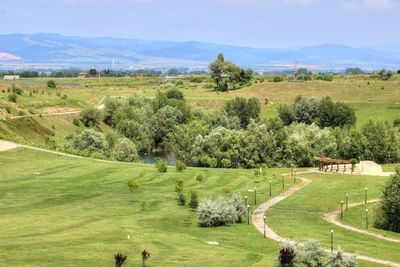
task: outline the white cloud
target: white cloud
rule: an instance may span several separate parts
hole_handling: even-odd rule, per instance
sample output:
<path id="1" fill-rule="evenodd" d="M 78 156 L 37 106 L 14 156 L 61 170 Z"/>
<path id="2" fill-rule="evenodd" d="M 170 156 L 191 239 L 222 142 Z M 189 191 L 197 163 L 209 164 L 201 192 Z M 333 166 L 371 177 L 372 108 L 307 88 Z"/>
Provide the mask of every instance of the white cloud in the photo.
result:
<path id="1" fill-rule="evenodd" d="M 363 2 L 363 6 L 367 8 L 368 8 L 377 9 L 375 8 L 382 9 L 387 9 L 393 6 L 394 4 L 394 0 L 364 0 Z"/>

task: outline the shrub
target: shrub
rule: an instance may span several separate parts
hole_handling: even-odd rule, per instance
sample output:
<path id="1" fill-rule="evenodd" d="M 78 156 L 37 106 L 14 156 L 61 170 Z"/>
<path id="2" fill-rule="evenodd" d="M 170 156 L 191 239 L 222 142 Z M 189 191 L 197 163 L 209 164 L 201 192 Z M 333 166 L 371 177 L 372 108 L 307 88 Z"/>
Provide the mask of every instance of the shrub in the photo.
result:
<path id="1" fill-rule="evenodd" d="M 309 240 L 301 244 L 297 244 L 295 248 L 296 254 L 295 261 L 295 265 L 293 266 L 324 266 L 326 260 L 324 251 L 319 242 L 315 240 Z"/>
<path id="2" fill-rule="evenodd" d="M 8 95 L 8 99 L 11 103 L 12 102 L 16 103 L 17 101 L 18 96 L 17 95 L 16 93 L 11 93 Z"/>
<path id="3" fill-rule="evenodd" d="M 132 192 L 137 189 L 138 189 L 140 185 L 140 181 L 136 179 L 129 179 L 127 183 L 128 185 L 128 189 L 129 187 L 130 192 Z"/>
<path id="4" fill-rule="evenodd" d="M 282 245 L 284 246 L 280 249 L 278 257 L 279 266 L 282 267 L 293 267 L 294 265 L 294 260 L 296 255 L 293 247 L 288 245 Z"/>
<path id="5" fill-rule="evenodd" d="M 16 86 L 14 85 L 16 84 L 12 84 L 10 91 L 13 93 L 18 94 L 16 95 L 21 95 L 23 94 L 23 90 L 20 88 Z"/>
<path id="6" fill-rule="evenodd" d="M 383 194 L 380 205 L 375 213 L 374 220 L 374 226 L 378 228 L 390 231 L 396 232 L 400 232 L 400 169 L 399 166 L 396 170 L 396 174 L 389 179 L 383 190 Z"/>
<path id="7" fill-rule="evenodd" d="M 121 254 L 122 253 L 118 253 L 114 256 L 115 262 L 115 266 L 117 267 L 121 267 L 125 262 L 127 258 L 128 257 Z"/>
<path id="8" fill-rule="evenodd" d="M 142 267 L 146 267 L 146 261 L 150 258 L 150 254 L 147 250 L 143 250 L 141 254 L 142 258 Z"/>
<path id="9" fill-rule="evenodd" d="M 349 257 L 344 255 L 344 252 L 339 248 L 338 250 L 332 253 L 329 257 L 327 266 L 332 267 L 355 267 L 356 265 L 356 258 L 355 256 L 351 256 Z"/>
<path id="10" fill-rule="evenodd" d="M 55 89 L 57 86 L 54 80 L 50 80 L 48 81 L 47 82 L 47 87 L 51 89 Z"/>
<path id="11" fill-rule="evenodd" d="M 86 127 L 93 127 L 98 125 L 102 119 L 101 117 L 101 113 L 98 109 L 94 108 L 86 108 L 81 112 L 80 119 Z"/>
<path id="12" fill-rule="evenodd" d="M 400 119 L 395 119 L 393 123 L 394 127 L 400 127 Z"/>
<path id="13" fill-rule="evenodd" d="M 272 82 L 282 82 L 284 80 L 283 76 L 277 75 L 276 75 L 272 77 Z"/>
<path id="14" fill-rule="evenodd" d="M 184 193 L 183 192 L 179 192 L 178 195 L 178 201 L 177 199 L 178 205 L 183 206 L 186 204 L 186 197 Z"/>
<path id="15" fill-rule="evenodd" d="M 196 176 L 196 180 L 198 183 L 198 188 L 200 184 L 203 180 L 203 175 L 200 174 Z"/>
<path id="16" fill-rule="evenodd" d="M 160 158 L 156 158 L 156 160 L 155 165 L 157 169 L 160 173 L 164 173 L 167 172 L 167 163 L 165 159 Z"/>
<path id="17" fill-rule="evenodd" d="M 75 126 L 79 126 L 80 124 L 80 119 L 76 117 L 73 118 L 73 123 Z"/>
<path id="18" fill-rule="evenodd" d="M 85 129 L 85 130 L 81 132 L 82 133 L 78 135 L 73 138 L 72 147 L 75 149 L 88 151 L 89 153 L 93 153 L 97 152 L 99 153 L 103 153 L 107 152 L 107 145 L 103 134 L 96 131 L 92 129 Z"/>
<path id="19" fill-rule="evenodd" d="M 224 168 L 228 168 L 231 167 L 231 161 L 229 159 L 225 159 L 225 158 L 221 160 L 221 163 Z"/>
<path id="20" fill-rule="evenodd" d="M 179 193 L 183 192 L 184 183 L 183 180 L 177 180 L 175 186 L 175 192 Z"/>
<path id="21" fill-rule="evenodd" d="M 189 206 L 193 211 L 196 210 L 199 204 L 198 197 L 198 192 L 196 190 L 192 190 L 191 192 Z"/>
<path id="22" fill-rule="evenodd" d="M 179 160 L 177 160 L 176 163 L 176 170 L 179 172 L 181 172 L 186 169 L 187 166 L 186 165 L 183 161 Z"/>
<path id="23" fill-rule="evenodd" d="M 201 226 L 206 227 L 214 227 L 226 225 L 228 226 L 237 223 L 241 223 L 241 215 L 238 211 L 234 204 L 232 199 L 230 199 L 223 197 L 219 197 L 214 200 L 208 199 L 201 201 L 198 207 L 198 216 Z"/>
<path id="24" fill-rule="evenodd" d="M 68 99 L 68 95 L 64 93 L 61 97 L 61 99 Z"/>
<path id="25" fill-rule="evenodd" d="M 136 146 L 133 142 L 126 138 L 122 138 L 117 141 L 113 150 L 113 154 L 115 158 L 119 161 L 127 162 L 131 162 L 138 161 L 139 157 L 138 152 Z"/>

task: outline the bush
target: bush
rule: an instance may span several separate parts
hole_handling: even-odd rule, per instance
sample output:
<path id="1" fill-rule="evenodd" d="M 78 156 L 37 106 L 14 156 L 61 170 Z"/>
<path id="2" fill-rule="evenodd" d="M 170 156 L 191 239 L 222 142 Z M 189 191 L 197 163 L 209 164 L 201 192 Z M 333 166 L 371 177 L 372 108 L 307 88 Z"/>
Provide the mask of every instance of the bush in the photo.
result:
<path id="1" fill-rule="evenodd" d="M 94 108 L 86 108 L 81 112 L 80 119 L 86 127 L 93 127 L 98 125 L 102 119 L 101 114 L 101 113 L 98 109 Z"/>
<path id="2" fill-rule="evenodd" d="M 227 226 L 242 222 L 241 221 L 241 216 L 242 216 L 235 205 L 233 198 L 229 199 L 224 197 L 219 197 L 215 200 L 207 199 L 199 203 L 198 210 L 198 217 L 200 221 L 200 225 L 204 227 L 214 227 L 226 225 Z"/>
<path id="3" fill-rule="evenodd" d="M 395 119 L 393 123 L 394 127 L 400 127 L 400 119 Z"/>
<path id="4" fill-rule="evenodd" d="M 175 192 L 179 193 L 183 192 L 184 183 L 183 180 L 177 180 L 175 186 Z"/>
<path id="5" fill-rule="evenodd" d="M 127 183 L 128 185 L 128 189 L 129 187 L 130 192 L 132 192 L 138 188 L 139 188 L 140 184 L 140 181 L 136 179 L 129 179 Z"/>
<path id="6" fill-rule="evenodd" d="M 87 152 L 92 153 L 98 152 L 99 153 L 103 153 L 107 152 L 107 145 L 103 134 L 96 131 L 92 129 L 85 129 L 85 130 L 81 132 L 82 133 L 78 135 L 73 138 L 72 147 L 75 149 L 87 151 Z"/>
<path id="7" fill-rule="evenodd" d="M 156 158 L 156 160 L 155 165 L 157 169 L 160 173 L 164 173 L 167 172 L 167 163 L 165 159 L 160 158 Z"/>
<path id="8" fill-rule="evenodd" d="M 115 145 L 113 152 L 114 157 L 119 161 L 127 162 L 131 162 L 138 161 L 139 159 L 138 150 L 137 152 L 136 146 L 133 142 L 126 138 L 120 138 Z"/>
<path id="9" fill-rule="evenodd" d="M 272 82 L 282 82 L 284 80 L 283 76 L 277 75 L 276 75 L 272 77 Z"/>
<path id="10" fill-rule="evenodd" d="M 383 194 L 380 205 L 375 213 L 374 220 L 374 226 L 378 228 L 386 230 L 400 233 L 400 168 L 396 168 L 396 174 L 389 179 L 383 190 Z"/>
<path id="11" fill-rule="evenodd" d="M 328 263 L 327 265 L 330 267 L 355 267 L 356 265 L 356 257 L 354 256 L 349 257 L 344 255 L 344 252 L 339 248 L 338 250 L 334 252 L 329 256 Z"/>
<path id="12" fill-rule="evenodd" d="M 10 91 L 13 93 L 18 94 L 16 95 L 21 95 L 23 94 L 23 90 L 20 88 L 15 86 L 15 84 L 12 84 Z"/>
<path id="13" fill-rule="evenodd" d="M 293 267 L 294 265 L 294 260 L 296 255 L 293 247 L 288 245 L 285 245 L 280 249 L 278 257 L 279 266 L 282 267 Z"/>
<path id="14" fill-rule="evenodd" d="M 54 80 L 50 80 L 48 81 L 47 82 L 47 87 L 51 89 L 55 89 L 57 86 Z"/>
<path id="15" fill-rule="evenodd" d="M 192 190 L 191 192 L 189 206 L 193 211 L 197 209 L 199 204 L 198 197 L 198 192 L 196 190 Z"/>
<path id="16" fill-rule="evenodd" d="M 8 99 L 11 103 L 12 102 L 16 103 L 17 101 L 18 96 L 17 95 L 16 93 L 11 93 L 8 95 Z"/>
<path id="17" fill-rule="evenodd" d="M 176 163 L 176 170 L 179 172 L 181 172 L 186 169 L 187 166 L 186 165 L 183 161 L 179 160 L 177 160 Z"/>
<path id="18" fill-rule="evenodd" d="M 200 184 L 203 180 L 203 175 L 200 174 L 196 176 L 196 180 L 198 183 L 198 187 Z"/>
<path id="19" fill-rule="evenodd" d="M 68 95 L 64 93 L 61 97 L 61 99 L 68 99 Z"/>
<path id="20" fill-rule="evenodd" d="M 183 206 L 186 204 L 186 197 L 183 192 L 179 192 L 178 197 L 178 201 L 177 199 L 178 205 Z"/>
<path id="21" fill-rule="evenodd" d="M 295 265 L 293 266 L 324 266 L 326 260 L 324 251 L 319 242 L 315 240 L 309 240 L 301 244 L 297 244 L 295 248 L 296 255 L 295 260 Z"/>

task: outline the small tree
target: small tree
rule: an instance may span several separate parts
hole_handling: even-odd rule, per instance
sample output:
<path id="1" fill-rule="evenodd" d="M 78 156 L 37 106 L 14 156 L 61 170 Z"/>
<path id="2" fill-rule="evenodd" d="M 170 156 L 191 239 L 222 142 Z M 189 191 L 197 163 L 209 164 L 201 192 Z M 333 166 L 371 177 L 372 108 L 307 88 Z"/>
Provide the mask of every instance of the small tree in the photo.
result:
<path id="1" fill-rule="evenodd" d="M 177 180 L 175 186 L 175 192 L 179 193 L 183 192 L 184 183 L 183 180 Z"/>
<path id="2" fill-rule="evenodd" d="M 83 123 L 85 127 L 92 127 L 96 126 L 101 122 L 102 118 L 101 113 L 98 109 L 94 108 L 85 108 L 81 113 L 80 118 Z"/>
<path id="3" fill-rule="evenodd" d="M 279 266 L 282 267 L 293 267 L 294 265 L 294 260 L 296 255 L 295 251 L 293 247 L 288 245 L 283 245 L 279 252 L 278 257 Z"/>
<path id="4" fill-rule="evenodd" d="M 115 145 L 113 152 L 114 157 L 119 161 L 128 162 L 138 161 L 139 157 L 136 147 L 136 146 L 133 142 L 126 138 L 120 138 Z"/>
<path id="5" fill-rule="evenodd" d="M 136 179 L 129 179 L 127 185 L 128 183 L 128 185 L 130 192 L 132 192 L 138 188 L 139 188 L 140 184 L 140 181 Z"/>
<path id="6" fill-rule="evenodd" d="M 11 93 L 8 95 L 8 99 L 11 103 L 12 102 L 16 103 L 17 101 L 18 96 L 17 95 L 16 93 Z"/>
<path id="7" fill-rule="evenodd" d="M 142 267 L 146 267 L 146 261 L 150 258 L 150 254 L 147 250 L 143 250 L 141 254 L 142 258 Z"/>
<path id="8" fill-rule="evenodd" d="M 127 258 L 128 257 L 121 254 L 123 253 L 118 252 L 120 253 L 118 253 L 114 256 L 115 262 L 115 266 L 117 267 L 121 267 L 125 262 Z"/>
<path id="9" fill-rule="evenodd" d="M 13 93 L 18 94 L 16 95 L 21 95 L 23 94 L 23 90 L 20 88 L 16 86 L 14 85 L 16 84 L 12 84 L 10 91 Z"/>
<path id="10" fill-rule="evenodd" d="M 178 195 L 178 201 L 177 199 L 178 205 L 183 206 L 186 204 L 186 197 L 184 193 L 183 192 L 179 192 Z"/>
<path id="11" fill-rule="evenodd" d="M 187 166 L 186 165 L 183 161 L 179 160 L 177 160 L 176 163 L 176 170 L 179 172 L 181 172 L 186 169 Z"/>
<path id="12" fill-rule="evenodd" d="M 167 171 L 167 163 L 165 159 L 160 158 L 156 158 L 155 167 L 156 165 L 157 170 L 161 173 L 166 173 Z"/>
<path id="13" fill-rule="evenodd" d="M 200 174 L 196 176 L 196 181 L 198 182 L 198 186 L 199 188 L 200 184 L 203 180 L 203 175 Z"/>
<path id="14" fill-rule="evenodd" d="M 56 89 L 57 86 L 54 80 L 50 80 L 48 81 L 47 82 L 47 87 L 51 89 Z"/>
<path id="15" fill-rule="evenodd" d="M 197 208 L 199 203 L 198 198 L 198 192 L 196 190 L 192 190 L 191 193 L 189 205 L 189 206 L 194 212 Z"/>
<path id="16" fill-rule="evenodd" d="M 331 254 L 328 260 L 328 267 L 355 267 L 356 265 L 356 258 L 355 256 L 351 256 L 349 257 L 344 255 L 344 253 L 339 247 L 339 249 Z"/>
<path id="17" fill-rule="evenodd" d="M 352 159 L 350 160 L 351 166 L 351 173 L 353 173 L 355 169 L 355 167 L 358 161 L 356 159 Z"/>

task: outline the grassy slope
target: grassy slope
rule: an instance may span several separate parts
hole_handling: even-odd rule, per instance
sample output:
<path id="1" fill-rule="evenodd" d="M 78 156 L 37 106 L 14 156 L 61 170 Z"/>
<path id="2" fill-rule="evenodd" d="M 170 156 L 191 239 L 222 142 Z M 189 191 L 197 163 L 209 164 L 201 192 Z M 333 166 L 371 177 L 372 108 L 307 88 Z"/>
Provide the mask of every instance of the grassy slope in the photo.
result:
<path id="1" fill-rule="evenodd" d="M 378 258 L 400 262 L 400 255 L 398 252 L 398 244 L 373 238 L 360 234 L 354 233 L 332 225 L 322 219 L 325 213 L 333 210 L 340 206 L 340 201 L 344 199 L 346 193 L 350 193 L 350 202 L 361 202 L 364 198 L 364 188 L 368 186 L 370 199 L 380 197 L 380 188 L 384 183 L 386 178 L 369 176 L 354 176 L 335 174 L 309 174 L 305 176 L 310 178 L 314 181 L 308 186 L 287 200 L 274 207 L 271 211 L 267 213 L 267 220 L 277 232 L 283 235 L 294 239 L 301 240 L 312 238 L 320 240 L 324 246 L 330 247 L 330 230 L 334 228 L 334 241 L 335 247 L 340 246 L 347 251 L 354 252 Z"/>
<path id="2" fill-rule="evenodd" d="M 365 222 L 366 224 L 365 218 L 366 220 L 365 213 L 366 208 L 363 204 L 363 206 L 359 206 L 349 209 L 348 212 L 344 213 L 343 223 L 362 229 L 365 229 Z M 400 233 L 390 232 L 392 231 L 387 231 L 379 229 L 373 227 L 373 217 L 374 211 L 380 203 L 371 203 L 368 205 L 369 213 L 369 227 L 368 231 L 386 236 L 395 238 L 400 239 Z"/>
<path id="3" fill-rule="evenodd" d="M 214 170 L 190 168 L 181 174 L 172 169 L 166 174 L 159 174 L 153 166 L 104 163 L 87 160 L 67 158 L 45 153 L 24 149 L 17 151 L 11 151 L 0 154 L 0 226 L 0 265 L 13 266 L 111 266 L 114 253 L 120 251 L 129 254 L 129 265 L 139 264 L 139 254 L 142 249 L 148 249 L 153 254 L 148 266 L 274 266 L 278 244 L 262 238 L 253 226 L 241 225 L 208 229 L 198 227 L 196 215 L 186 207 L 180 207 L 176 204 L 174 186 L 176 177 L 185 180 L 185 191 L 198 187 L 194 177 L 201 172 L 206 177 L 199 190 L 201 198 L 220 195 L 226 185 L 243 193 L 249 188 L 257 186 L 259 193 L 258 198 L 259 204 L 267 198 L 267 182 L 262 178 L 254 178 L 251 170 Z M 129 192 L 126 184 L 127 178 L 140 178 L 141 187 L 133 193 Z M 274 183 L 274 194 L 278 194 L 279 182 L 278 178 Z M 212 246 L 205 243 L 212 240 L 220 242 L 220 246 Z M 127 237 L 128 232 L 133 234 L 133 240 L 129 241 Z M 186 227 L 188 221 L 192 226 Z"/>

